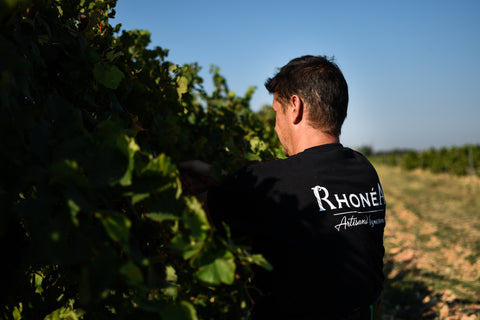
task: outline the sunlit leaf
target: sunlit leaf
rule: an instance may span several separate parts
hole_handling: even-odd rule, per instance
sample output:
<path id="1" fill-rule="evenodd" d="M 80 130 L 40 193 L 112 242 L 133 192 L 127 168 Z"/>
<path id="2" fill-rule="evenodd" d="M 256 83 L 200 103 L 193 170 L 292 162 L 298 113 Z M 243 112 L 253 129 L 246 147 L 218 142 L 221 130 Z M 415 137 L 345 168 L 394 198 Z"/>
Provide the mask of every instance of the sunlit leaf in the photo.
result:
<path id="1" fill-rule="evenodd" d="M 177 92 L 179 97 L 181 98 L 183 94 L 187 92 L 188 90 L 188 84 L 189 82 L 187 78 L 182 76 L 177 78 L 177 85 L 178 83 Z"/>
<path id="2" fill-rule="evenodd" d="M 201 220 L 203 224 L 208 224 L 208 219 L 204 209 L 203 208 L 202 204 L 200 203 L 196 197 L 185 197 L 185 202 L 188 208 L 198 216 Z"/>
<path id="3" fill-rule="evenodd" d="M 207 236 L 206 232 L 210 229 L 210 226 L 205 212 L 202 207 L 201 203 L 194 197 L 186 197 L 185 200 L 187 206 L 190 210 L 184 212 L 183 216 L 183 220 L 187 228 L 189 228 L 192 233 L 192 236 L 198 239 L 203 239 Z"/>
<path id="4" fill-rule="evenodd" d="M 216 259 L 212 262 L 208 264 L 201 266 L 196 273 L 197 277 L 201 280 L 207 283 L 215 285 L 222 283 L 228 284 L 232 284 L 235 278 L 235 272 L 236 266 L 233 255 L 229 252 L 227 250 L 222 257 Z"/>
<path id="5" fill-rule="evenodd" d="M 273 270 L 273 266 L 260 254 L 252 254 L 247 257 L 247 261 L 254 264 L 258 265 L 269 271 L 271 271 Z"/>

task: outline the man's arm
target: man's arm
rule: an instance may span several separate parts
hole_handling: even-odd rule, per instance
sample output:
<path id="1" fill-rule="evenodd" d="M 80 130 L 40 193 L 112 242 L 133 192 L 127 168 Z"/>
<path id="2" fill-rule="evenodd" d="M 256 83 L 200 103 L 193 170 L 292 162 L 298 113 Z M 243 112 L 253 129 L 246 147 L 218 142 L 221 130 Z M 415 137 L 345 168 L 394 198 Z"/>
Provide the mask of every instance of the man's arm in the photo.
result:
<path id="1" fill-rule="evenodd" d="M 184 187 L 186 192 L 191 194 L 196 195 L 203 193 L 207 191 L 209 187 L 218 182 L 214 177 L 213 172 L 213 167 L 209 164 L 199 160 L 192 160 L 188 161 L 182 162 L 177 165 L 180 172 L 180 178 Z"/>
<path id="2" fill-rule="evenodd" d="M 220 179 L 216 173 L 213 166 L 205 162 L 198 160 L 190 160 L 179 163 L 177 166 L 180 172 L 180 177 L 185 194 L 195 195 L 199 199 L 208 215 L 207 196 L 208 190 L 213 186 L 219 183 Z M 222 174 L 226 174 L 223 171 Z"/>

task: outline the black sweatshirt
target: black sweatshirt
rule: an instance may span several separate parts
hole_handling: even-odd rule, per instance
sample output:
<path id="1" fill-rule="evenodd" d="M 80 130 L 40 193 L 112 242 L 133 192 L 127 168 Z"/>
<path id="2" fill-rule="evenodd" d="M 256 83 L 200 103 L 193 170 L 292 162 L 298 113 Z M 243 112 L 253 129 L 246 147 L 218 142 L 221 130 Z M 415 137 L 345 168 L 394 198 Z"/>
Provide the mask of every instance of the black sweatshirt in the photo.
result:
<path id="1" fill-rule="evenodd" d="M 334 317 L 358 308 L 367 306 L 374 302 L 382 290 L 383 277 L 383 235 L 385 224 L 385 199 L 377 173 L 368 160 L 359 153 L 339 144 L 329 144 L 311 148 L 288 158 L 246 166 L 226 179 L 221 185 L 210 190 L 208 196 L 209 214 L 215 225 L 221 229 L 222 220 L 229 225 L 233 239 L 250 239 L 253 253 L 261 253 L 275 268 L 271 272 L 261 269 L 256 270 L 252 294 L 256 303 L 253 313 L 254 319 L 301 319 L 318 318 L 323 315 Z"/>

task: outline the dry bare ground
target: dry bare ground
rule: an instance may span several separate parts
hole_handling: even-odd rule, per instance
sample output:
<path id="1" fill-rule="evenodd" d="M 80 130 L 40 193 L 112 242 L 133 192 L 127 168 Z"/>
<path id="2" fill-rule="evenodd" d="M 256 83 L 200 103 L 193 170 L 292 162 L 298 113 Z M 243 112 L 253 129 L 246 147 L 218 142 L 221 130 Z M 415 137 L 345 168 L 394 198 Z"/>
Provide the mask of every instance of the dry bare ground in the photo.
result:
<path id="1" fill-rule="evenodd" d="M 421 171 L 405 171 L 400 168 L 376 165 L 379 173 L 387 202 L 387 223 L 385 233 L 385 263 L 386 285 L 384 296 L 382 320 L 409 319 L 467 320 L 480 319 L 480 177 L 458 177 Z"/>

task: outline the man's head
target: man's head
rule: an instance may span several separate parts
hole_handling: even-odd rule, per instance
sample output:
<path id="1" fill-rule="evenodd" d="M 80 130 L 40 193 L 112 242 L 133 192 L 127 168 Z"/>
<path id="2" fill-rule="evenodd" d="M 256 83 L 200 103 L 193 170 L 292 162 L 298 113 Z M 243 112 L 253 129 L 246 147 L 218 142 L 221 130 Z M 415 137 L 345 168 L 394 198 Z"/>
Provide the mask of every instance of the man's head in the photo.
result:
<path id="1" fill-rule="evenodd" d="M 274 77 L 267 80 L 265 86 L 270 93 L 274 94 L 274 98 L 280 102 L 284 113 L 292 96 L 296 95 L 302 100 L 305 107 L 305 117 L 311 126 L 325 133 L 335 137 L 339 137 L 341 132 L 341 128 L 347 114 L 348 96 L 348 87 L 342 73 L 337 65 L 333 61 L 321 56 L 304 56 L 292 60 L 279 71 Z"/>

